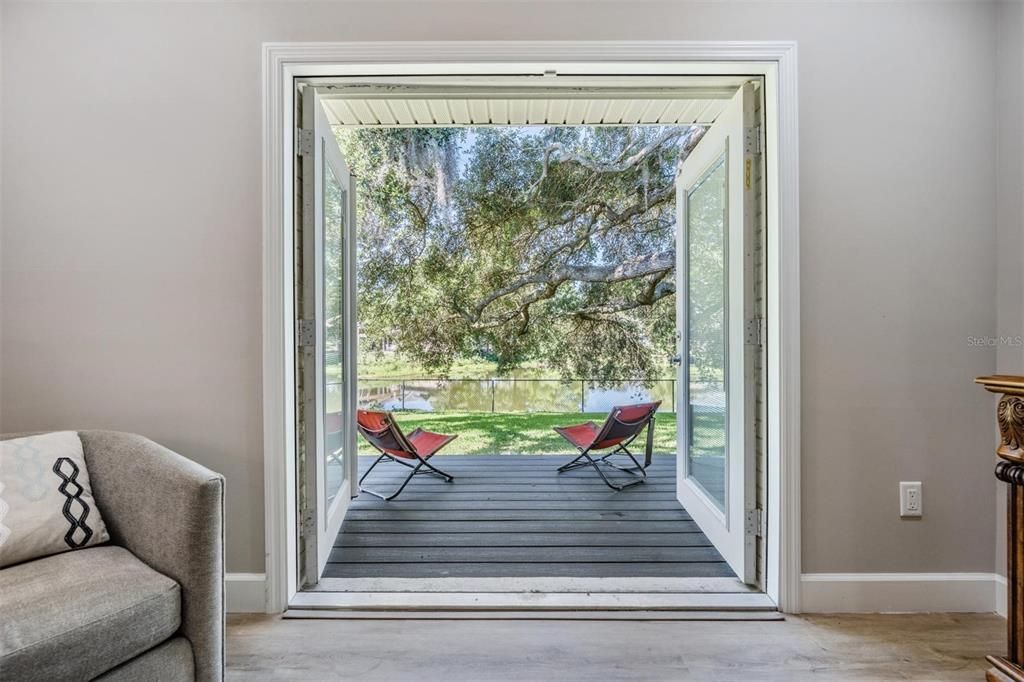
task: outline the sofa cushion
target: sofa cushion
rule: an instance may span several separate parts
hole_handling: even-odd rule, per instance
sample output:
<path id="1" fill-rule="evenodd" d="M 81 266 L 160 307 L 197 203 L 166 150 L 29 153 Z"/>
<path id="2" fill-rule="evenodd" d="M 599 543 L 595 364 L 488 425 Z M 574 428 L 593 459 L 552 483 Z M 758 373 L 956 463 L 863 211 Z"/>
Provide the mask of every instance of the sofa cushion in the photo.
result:
<path id="1" fill-rule="evenodd" d="M 37 680 L 90 679 L 150 649 L 173 635 L 180 625 L 180 588 L 176 582 L 150 568 L 122 547 L 105 546 L 50 556 L 0 570 L 0 655 L 0 667 L 6 679 Z"/>
<path id="2" fill-rule="evenodd" d="M 193 682 L 195 678 L 195 667 L 192 647 L 188 639 L 179 635 L 101 675 L 96 682 L 138 682 L 142 681 L 163 682 Z"/>

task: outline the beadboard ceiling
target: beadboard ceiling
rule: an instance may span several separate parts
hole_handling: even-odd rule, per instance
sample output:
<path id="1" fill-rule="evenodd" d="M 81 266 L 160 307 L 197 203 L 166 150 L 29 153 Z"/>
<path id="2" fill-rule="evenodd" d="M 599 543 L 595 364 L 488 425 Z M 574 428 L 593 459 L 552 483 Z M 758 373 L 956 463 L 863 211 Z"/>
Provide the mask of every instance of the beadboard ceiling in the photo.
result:
<path id="1" fill-rule="evenodd" d="M 738 86 L 729 79 L 713 82 L 664 85 L 666 80 L 637 83 L 634 79 L 621 87 L 602 85 L 598 87 L 589 86 L 585 79 L 559 79 L 557 84 L 548 85 L 520 80 L 497 85 L 466 80 L 453 83 L 408 83 L 370 82 L 317 85 L 331 125 L 374 127 L 424 127 L 493 125 L 512 126 L 535 125 L 665 125 L 711 124 L 726 106 Z"/>

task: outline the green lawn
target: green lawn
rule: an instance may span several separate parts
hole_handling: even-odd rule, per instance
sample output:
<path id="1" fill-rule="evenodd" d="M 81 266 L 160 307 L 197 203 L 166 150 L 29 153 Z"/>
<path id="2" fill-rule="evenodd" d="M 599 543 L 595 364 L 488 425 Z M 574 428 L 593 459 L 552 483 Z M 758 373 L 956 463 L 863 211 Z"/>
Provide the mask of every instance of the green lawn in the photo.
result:
<path id="1" fill-rule="evenodd" d="M 564 439 L 551 429 L 555 426 L 565 426 L 592 420 L 600 424 L 608 414 L 558 413 L 527 413 L 511 414 L 480 412 L 442 413 L 410 412 L 394 412 L 395 416 L 403 431 L 408 433 L 417 427 L 441 433 L 458 434 L 458 438 L 443 450 L 444 454 L 567 454 L 576 452 Z M 675 413 L 659 411 L 656 422 L 655 453 L 675 453 L 676 426 Z M 360 437 L 359 454 L 374 454 L 374 450 Z M 633 450 L 635 454 L 643 452 L 643 439 L 647 436 L 641 435 L 641 441 Z"/>

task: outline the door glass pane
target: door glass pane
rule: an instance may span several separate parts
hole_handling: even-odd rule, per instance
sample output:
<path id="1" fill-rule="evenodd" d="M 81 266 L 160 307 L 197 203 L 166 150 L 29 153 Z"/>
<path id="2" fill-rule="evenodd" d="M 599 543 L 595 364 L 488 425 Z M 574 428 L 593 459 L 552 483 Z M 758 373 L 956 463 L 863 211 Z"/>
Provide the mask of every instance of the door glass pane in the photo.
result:
<path id="1" fill-rule="evenodd" d="M 345 322 L 343 318 L 344 282 L 344 240 L 347 200 L 347 194 L 329 164 L 324 165 L 324 189 L 323 296 L 324 306 L 323 323 L 324 353 L 325 419 L 324 440 L 326 512 L 345 479 L 343 398 L 344 392 L 343 363 L 344 333 Z"/>
<path id="2" fill-rule="evenodd" d="M 688 469 L 690 477 L 699 483 L 719 509 L 725 511 L 725 497 L 727 425 L 726 416 L 726 309 L 727 305 L 726 248 L 728 198 L 726 157 L 724 155 L 688 193 L 686 205 L 688 260 L 688 342 L 689 398 Z"/>

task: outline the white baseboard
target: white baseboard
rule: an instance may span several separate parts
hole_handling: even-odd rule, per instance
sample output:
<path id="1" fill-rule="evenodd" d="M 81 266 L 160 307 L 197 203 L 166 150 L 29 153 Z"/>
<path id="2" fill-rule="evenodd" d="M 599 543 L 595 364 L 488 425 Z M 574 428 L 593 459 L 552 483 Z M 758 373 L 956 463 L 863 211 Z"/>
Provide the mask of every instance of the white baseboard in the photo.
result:
<path id="1" fill-rule="evenodd" d="M 853 613 L 860 612 L 881 613 L 904 612 L 995 612 L 1006 615 L 1006 579 L 994 573 L 816 573 L 801 575 L 801 611 L 808 613 Z"/>
<path id="2" fill-rule="evenodd" d="M 1008 585 L 1006 577 L 998 574 L 994 574 L 996 595 L 995 600 L 995 611 L 999 616 L 1007 617 L 1008 611 Z"/>
<path id="3" fill-rule="evenodd" d="M 228 613 L 263 613 L 266 609 L 266 597 L 265 590 L 266 576 L 262 573 L 227 573 L 225 577 L 225 593 L 226 609 Z"/>

